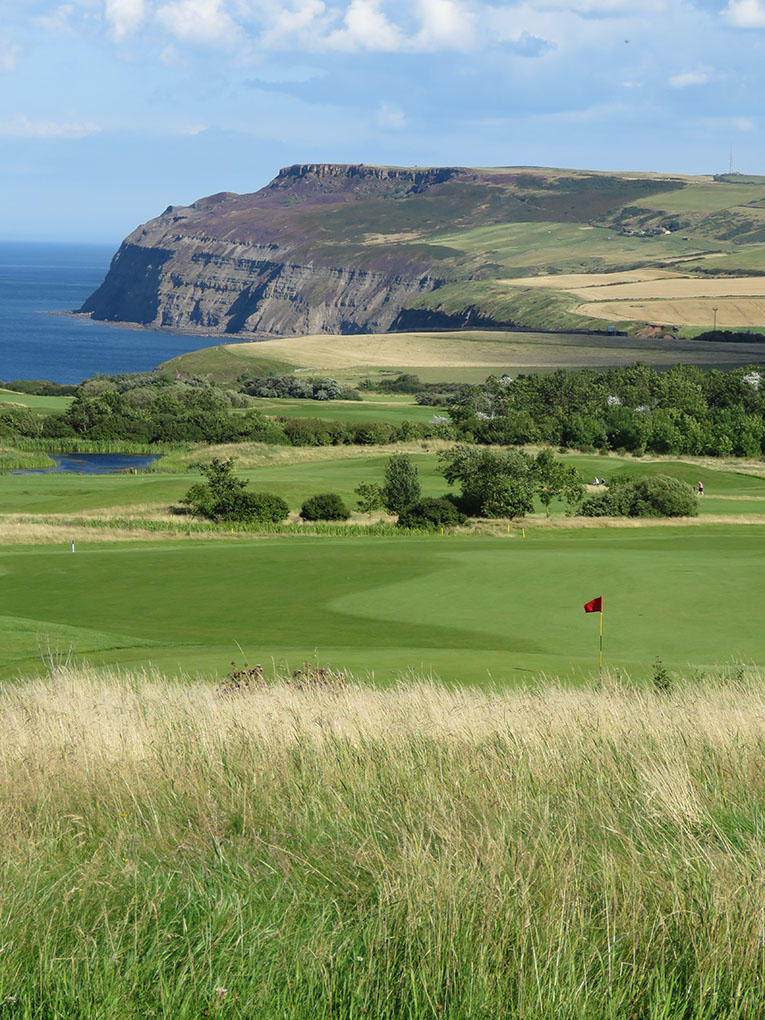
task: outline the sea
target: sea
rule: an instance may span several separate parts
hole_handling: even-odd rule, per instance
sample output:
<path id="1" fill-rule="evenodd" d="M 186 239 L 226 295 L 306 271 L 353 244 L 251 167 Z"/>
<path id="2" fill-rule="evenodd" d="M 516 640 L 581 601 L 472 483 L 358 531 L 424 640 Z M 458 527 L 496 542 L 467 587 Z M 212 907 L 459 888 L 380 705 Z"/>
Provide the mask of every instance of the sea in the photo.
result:
<path id="1" fill-rule="evenodd" d="M 0 242 L 0 382 L 24 379 L 43 379 L 64 383 L 76 383 L 95 374 L 110 374 L 151 370 L 166 360 L 186 352 L 214 345 L 217 338 L 122 328 L 64 314 L 76 310 L 103 280 L 117 246 L 52 243 Z"/>

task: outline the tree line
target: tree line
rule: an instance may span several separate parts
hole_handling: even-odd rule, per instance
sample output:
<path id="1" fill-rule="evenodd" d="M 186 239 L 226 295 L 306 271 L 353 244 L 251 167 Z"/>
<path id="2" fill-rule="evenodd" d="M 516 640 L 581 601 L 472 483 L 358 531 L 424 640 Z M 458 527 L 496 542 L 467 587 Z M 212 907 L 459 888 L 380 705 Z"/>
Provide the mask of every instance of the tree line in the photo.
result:
<path id="1" fill-rule="evenodd" d="M 639 454 L 645 453 L 759 457 L 765 449 L 765 367 L 752 366 L 730 370 L 706 370 L 693 366 L 675 366 L 663 372 L 642 364 L 604 370 L 560 370 L 544 375 L 490 377 L 485 383 L 468 387 L 447 411 L 461 439 L 477 443 L 506 445 L 543 444 L 587 451 L 600 449 Z"/>

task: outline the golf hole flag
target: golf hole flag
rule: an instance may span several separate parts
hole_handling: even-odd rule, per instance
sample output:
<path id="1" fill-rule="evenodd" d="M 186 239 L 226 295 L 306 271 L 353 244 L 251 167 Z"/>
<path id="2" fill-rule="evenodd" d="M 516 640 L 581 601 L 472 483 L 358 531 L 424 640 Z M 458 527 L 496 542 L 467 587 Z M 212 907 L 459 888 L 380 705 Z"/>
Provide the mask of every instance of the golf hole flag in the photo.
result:
<path id="1" fill-rule="evenodd" d="M 584 604 L 584 609 L 586 613 L 600 613 L 599 649 L 599 670 L 602 676 L 603 660 L 603 596 L 599 596 Z"/>

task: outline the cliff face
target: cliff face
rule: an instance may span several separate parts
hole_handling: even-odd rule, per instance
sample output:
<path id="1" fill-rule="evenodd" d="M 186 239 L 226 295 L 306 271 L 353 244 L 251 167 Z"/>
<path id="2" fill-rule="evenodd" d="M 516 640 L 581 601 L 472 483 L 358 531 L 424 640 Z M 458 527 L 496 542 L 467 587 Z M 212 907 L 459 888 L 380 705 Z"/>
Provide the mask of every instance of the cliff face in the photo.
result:
<path id="1" fill-rule="evenodd" d="M 400 310 L 421 292 L 432 290 L 440 281 L 427 272 L 395 273 L 293 261 L 285 251 L 265 245 L 224 242 L 203 236 L 178 238 L 173 249 L 144 244 L 131 237 L 118 249 L 104 283 L 84 304 L 81 311 L 103 320 L 132 322 L 155 327 L 228 334 L 287 335 L 309 333 L 386 332 Z"/>
<path id="2" fill-rule="evenodd" d="M 510 221 L 586 221 L 657 185 L 599 176 L 594 188 L 582 188 L 583 175 L 550 179 L 527 171 L 485 171 L 456 168 L 401 168 L 308 164 L 284 168 L 270 184 L 254 194 L 219 193 L 184 207 L 170 207 L 161 215 L 136 229 L 122 244 L 103 283 L 79 310 L 98 319 L 217 334 L 292 335 L 307 333 L 384 332 L 401 322 L 401 314 L 420 296 L 444 284 L 493 273 L 490 255 L 470 253 L 433 242 L 434 235 Z"/>
<path id="3" fill-rule="evenodd" d="M 438 286 L 442 280 L 419 249 L 392 251 L 389 245 L 370 242 L 361 235 L 347 252 L 330 219 L 347 205 L 377 204 L 395 192 L 418 196 L 460 172 L 443 167 L 431 170 L 309 164 L 285 168 L 269 186 L 252 195 L 217 194 L 186 207 L 169 207 L 162 215 L 138 228 L 122 244 L 102 285 L 79 310 L 101 320 L 133 322 L 149 326 L 227 334 L 286 335 L 314 332 L 348 333 L 387 331 L 402 308 L 419 295 Z"/>

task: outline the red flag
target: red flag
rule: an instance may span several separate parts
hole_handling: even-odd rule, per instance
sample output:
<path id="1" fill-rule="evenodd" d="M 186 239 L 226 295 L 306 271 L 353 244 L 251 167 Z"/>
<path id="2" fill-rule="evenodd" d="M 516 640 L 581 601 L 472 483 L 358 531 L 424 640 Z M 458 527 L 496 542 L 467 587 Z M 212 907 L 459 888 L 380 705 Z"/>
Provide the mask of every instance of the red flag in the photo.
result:
<path id="1" fill-rule="evenodd" d="M 584 609 L 586 613 L 603 613 L 603 597 L 599 596 L 584 604 Z"/>

